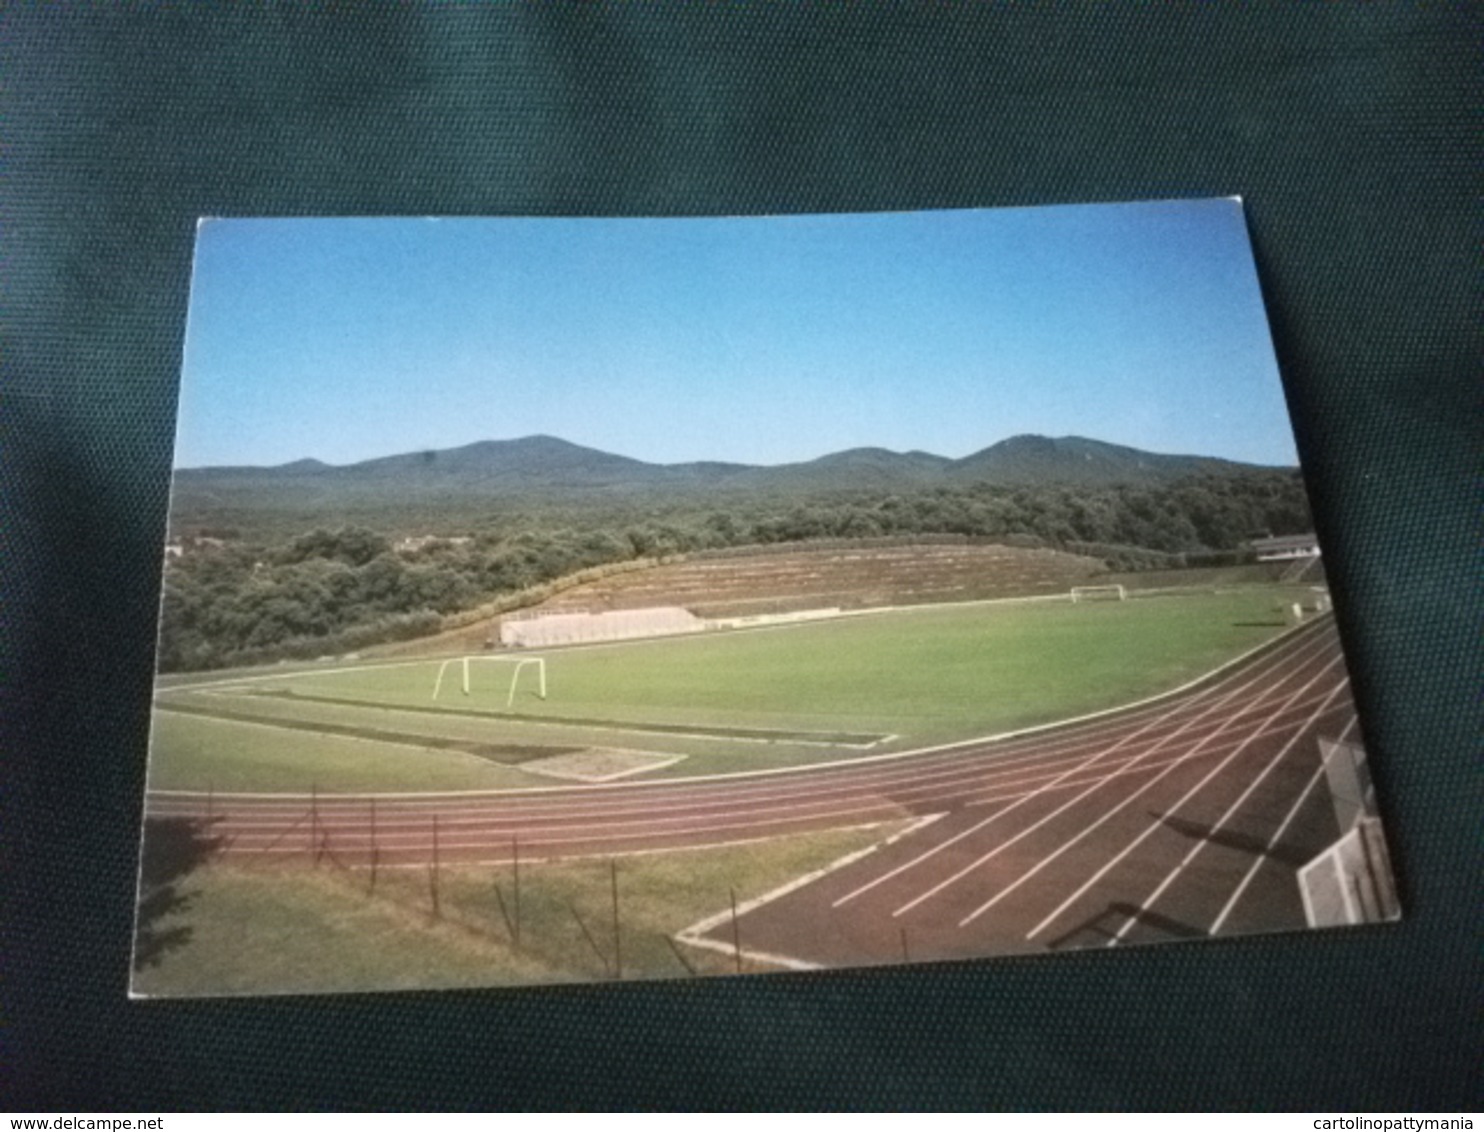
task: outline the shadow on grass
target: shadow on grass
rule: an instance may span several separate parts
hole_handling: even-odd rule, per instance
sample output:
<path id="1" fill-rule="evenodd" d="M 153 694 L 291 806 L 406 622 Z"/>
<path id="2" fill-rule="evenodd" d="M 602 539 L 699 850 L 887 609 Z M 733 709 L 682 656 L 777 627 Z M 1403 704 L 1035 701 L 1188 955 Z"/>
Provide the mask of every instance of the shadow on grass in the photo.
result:
<path id="1" fill-rule="evenodd" d="M 1281 620 L 1249 621 L 1241 621 L 1233 622 L 1233 627 L 1254 628 L 1283 628 L 1288 627 L 1288 621 L 1279 619 Z"/>
<path id="2" fill-rule="evenodd" d="M 219 819 L 191 818 L 157 818 L 146 820 L 143 836 L 138 910 L 135 934 L 134 968 L 138 970 L 158 965 L 166 954 L 187 944 L 193 931 L 189 925 L 164 926 L 165 917 L 185 912 L 194 897 L 180 891 L 180 883 L 210 858 L 220 846 L 223 838 L 211 835 L 210 827 Z"/>

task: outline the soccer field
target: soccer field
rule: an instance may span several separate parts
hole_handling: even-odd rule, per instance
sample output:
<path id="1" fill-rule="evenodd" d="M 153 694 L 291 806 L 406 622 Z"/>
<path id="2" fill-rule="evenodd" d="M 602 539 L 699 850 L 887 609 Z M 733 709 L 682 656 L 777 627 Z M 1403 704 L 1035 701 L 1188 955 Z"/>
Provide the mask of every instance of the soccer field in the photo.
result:
<path id="1" fill-rule="evenodd" d="M 543 650 L 549 695 L 539 699 L 534 665 L 523 669 L 508 707 L 513 665 L 475 662 L 468 696 L 461 692 L 458 665 L 450 665 L 435 700 L 440 660 L 267 672 L 173 684 L 158 695 L 149 781 L 155 789 L 350 790 L 500 789 L 560 784 L 545 771 L 549 760 L 586 751 L 623 752 L 651 775 L 676 776 L 791 766 L 942 743 L 1032 726 L 1115 707 L 1180 686 L 1283 631 L 1283 608 L 1304 593 L 1270 586 L 1093 603 L 1027 602 L 920 607 L 769 628 Z"/>

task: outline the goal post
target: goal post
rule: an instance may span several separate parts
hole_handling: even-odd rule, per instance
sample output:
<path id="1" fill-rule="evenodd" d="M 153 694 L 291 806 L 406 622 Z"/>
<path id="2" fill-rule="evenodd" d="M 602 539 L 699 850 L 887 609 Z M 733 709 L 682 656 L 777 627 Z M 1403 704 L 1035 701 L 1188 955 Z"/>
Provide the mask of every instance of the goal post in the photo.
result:
<path id="1" fill-rule="evenodd" d="M 1105 585 L 1073 586 L 1070 591 L 1070 598 L 1073 603 L 1078 603 L 1084 601 L 1110 600 L 1123 601 L 1127 599 L 1126 588 L 1121 584 L 1109 584 Z"/>
<path id="2" fill-rule="evenodd" d="M 547 697 L 546 669 L 543 657 L 510 657 L 474 655 L 444 660 L 439 667 L 432 696 L 434 701 L 438 699 L 449 666 L 459 666 L 462 693 L 466 696 L 471 694 L 471 664 L 490 663 L 512 666 L 512 670 L 507 699 L 507 707 L 512 706 L 522 671 L 528 666 L 535 667 L 538 683 L 538 697 L 544 701 Z"/>

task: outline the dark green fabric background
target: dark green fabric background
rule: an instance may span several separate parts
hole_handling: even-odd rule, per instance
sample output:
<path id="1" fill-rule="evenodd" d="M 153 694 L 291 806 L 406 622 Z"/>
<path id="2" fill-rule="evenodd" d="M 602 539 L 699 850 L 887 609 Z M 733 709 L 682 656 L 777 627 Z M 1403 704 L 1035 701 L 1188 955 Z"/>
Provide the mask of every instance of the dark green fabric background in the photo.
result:
<path id="1" fill-rule="evenodd" d="M 0 1109 L 310 1106 L 718 1106 L 1299 1107 L 1358 1110 L 1480 1106 L 1484 692 L 1484 403 L 1480 244 L 1480 7 L 1250 6 L 691 3 L 564 2 L 388 9 L 4 6 L 0 21 L 0 300 L 0 849 L 3 872 Z M 201 214 L 714 214 L 1008 205 L 1243 193 L 1403 887 L 1405 923 L 1348 932 L 887 971 L 536 991 L 130 1004 L 125 997 L 160 556 L 194 220 Z"/>

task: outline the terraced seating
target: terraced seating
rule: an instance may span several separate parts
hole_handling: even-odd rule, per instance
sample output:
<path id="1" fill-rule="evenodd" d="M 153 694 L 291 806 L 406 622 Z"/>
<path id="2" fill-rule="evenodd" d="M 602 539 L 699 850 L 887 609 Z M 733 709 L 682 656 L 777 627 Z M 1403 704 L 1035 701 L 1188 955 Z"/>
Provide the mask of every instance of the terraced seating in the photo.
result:
<path id="1" fill-rule="evenodd" d="M 644 571 L 615 576 L 568 589 L 532 611 L 544 614 L 650 608 L 663 605 L 682 606 L 700 617 L 726 617 L 834 606 L 853 608 L 1058 593 L 1104 571 L 1101 561 L 1050 550 L 987 545 L 953 544 L 794 549 L 764 554 L 754 552 L 698 557 Z"/>
<path id="2" fill-rule="evenodd" d="M 536 647 L 587 642 L 620 640 L 701 631 L 705 626 L 699 619 L 685 609 L 673 605 L 656 607 L 598 612 L 565 612 L 543 611 L 539 615 L 505 619 L 500 626 L 500 642 L 507 647 Z"/>

